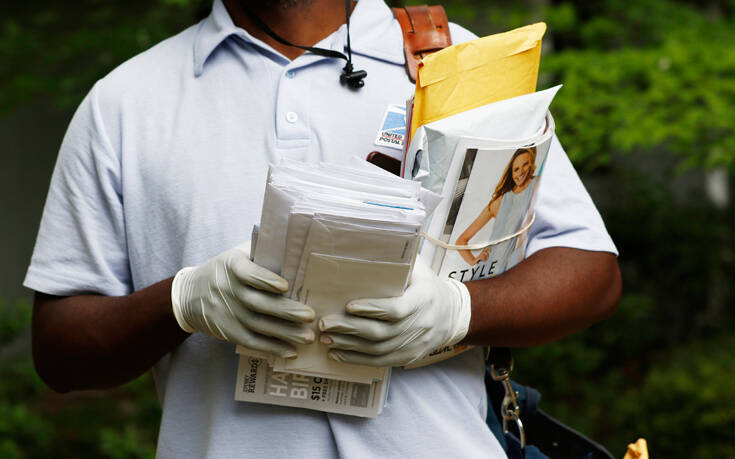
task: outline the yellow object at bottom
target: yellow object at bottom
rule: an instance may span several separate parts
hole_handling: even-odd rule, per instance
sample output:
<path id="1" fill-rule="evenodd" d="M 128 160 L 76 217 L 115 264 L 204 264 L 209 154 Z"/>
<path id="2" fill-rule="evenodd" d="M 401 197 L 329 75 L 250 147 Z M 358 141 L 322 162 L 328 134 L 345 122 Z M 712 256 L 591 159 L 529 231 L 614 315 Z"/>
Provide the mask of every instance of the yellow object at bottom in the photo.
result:
<path id="1" fill-rule="evenodd" d="M 634 443 L 628 445 L 628 449 L 624 458 L 625 459 L 649 459 L 646 439 L 640 438 Z"/>

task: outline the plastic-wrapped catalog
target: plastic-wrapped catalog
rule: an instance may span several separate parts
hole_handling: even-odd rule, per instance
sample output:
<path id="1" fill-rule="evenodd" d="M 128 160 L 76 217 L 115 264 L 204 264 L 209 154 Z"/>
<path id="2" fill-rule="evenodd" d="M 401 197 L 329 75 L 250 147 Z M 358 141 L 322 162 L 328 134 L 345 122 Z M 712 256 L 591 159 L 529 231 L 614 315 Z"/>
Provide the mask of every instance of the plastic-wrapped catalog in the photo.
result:
<path id="1" fill-rule="evenodd" d="M 494 277 L 508 270 L 524 258 L 528 231 L 534 219 L 533 207 L 546 160 L 554 134 L 555 126 L 548 109 L 560 86 L 497 102 L 460 113 L 419 127 L 406 151 L 402 174 L 421 183 L 425 188 L 441 195 L 442 200 L 425 226 L 420 253 L 437 274 L 464 282 Z M 411 367 L 417 367 L 443 360 L 466 350 L 468 346 L 456 345 L 437 350 Z"/>

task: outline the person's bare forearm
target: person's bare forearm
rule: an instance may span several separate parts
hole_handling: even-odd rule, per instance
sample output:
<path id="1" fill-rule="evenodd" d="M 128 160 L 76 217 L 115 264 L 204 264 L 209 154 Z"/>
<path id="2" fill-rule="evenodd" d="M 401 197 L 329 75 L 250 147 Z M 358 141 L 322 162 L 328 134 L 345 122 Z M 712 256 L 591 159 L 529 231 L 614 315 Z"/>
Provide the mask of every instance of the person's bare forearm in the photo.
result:
<path id="1" fill-rule="evenodd" d="M 51 388 L 59 392 L 74 390 L 112 387 L 130 381 L 146 371 L 162 357 L 173 349 L 189 335 L 180 329 L 172 313 L 170 296 L 172 279 L 167 279 L 127 296 L 113 297 L 94 295 L 82 295 L 67 297 L 58 297 L 37 293 L 34 301 L 33 324 L 33 358 L 39 375 Z"/>
<path id="2" fill-rule="evenodd" d="M 549 248 L 536 253 L 512 269 L 495 278 L 466 283 L 470 292 L 472 304 L 472 316 L 468 334 L 463 342 L 470 344 L 495 345 L 515 347 L 529 346 L 547 343 L 585 328 L 612 315 L 616 310 L 621 291 L 621 277 L 616 257 L 612 253 L 588 251 L 566 248 Z"/>

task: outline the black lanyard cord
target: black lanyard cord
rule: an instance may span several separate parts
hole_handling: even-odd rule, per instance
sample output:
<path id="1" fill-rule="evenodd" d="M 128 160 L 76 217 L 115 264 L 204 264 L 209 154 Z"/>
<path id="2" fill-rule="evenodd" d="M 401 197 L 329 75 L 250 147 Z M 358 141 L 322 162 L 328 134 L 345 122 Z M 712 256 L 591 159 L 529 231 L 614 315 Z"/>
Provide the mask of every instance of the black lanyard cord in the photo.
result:
<path id="1" fill-rule="evenodd" d="M 264 32 L 271 38 L 284 45 L 294 47 L 308 51 L 318 55 L 331 58 L 344 59 L 346 64 L 340 77 L 340 82 L 347 85 L 351 88 L 358 89 L 364 86 L 363 79 L 367 76 L 367 72 L 363 70 L 353 70 L 352 61 L 350 37 L 350 4 L 351 0 L 345 0 L 345 4 L 347 35 L 347 55 L 338 51 L 328 49 L 298 45 L 291 43 L 278 35 L 274 32 L 256 15 L 246 6 L 245 1 L 239 1 L 240 6 L 250 19 Z"/>
<path id="2" fill-rule="evenodd" d="M 346 26 L 347 38 L 347 54 L 348 52 L 347 60 L 347 64 L 350 68 L 350 71 L 352 71 L 352 66 L 351 59 L 352 57 L 351 52 L 350 29 L 350 19 L 351 13 L 350 8 L 351 0 L 346 0 L 345 3 Z"/>

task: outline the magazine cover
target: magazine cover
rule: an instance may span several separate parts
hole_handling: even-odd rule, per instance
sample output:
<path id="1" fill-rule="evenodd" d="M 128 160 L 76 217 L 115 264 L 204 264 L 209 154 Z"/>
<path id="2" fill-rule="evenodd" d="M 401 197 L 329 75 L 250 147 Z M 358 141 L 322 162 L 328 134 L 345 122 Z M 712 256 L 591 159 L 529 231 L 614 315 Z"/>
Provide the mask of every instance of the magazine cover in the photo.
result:
<path id="1" fill-rule="evenodd" d="M 433 270 L 440 276 L 445 276 L 464 282 L 497 276 L 523 260 L 527 243 L 527 230 L 533 221 L 533 207 L 553 133 L 553 125 L 537 143 L 525 146 L 504 146 L 497 149 L 495 142 L 478 139 L 462 139 L 454 155 L 461 164 L 457 174 L 452 174 L 457 180 L 450 179 L 448 183 L 454 183 L 447 213 L 439 213 L 438 217 L 447 216 L 442 221 L 432 222 L 435 236 L 424 235 L 426 239 L 422 252 L 431 254 Z M 434 350 L 426 357 L 404 368 L 417 368 L 444 360 L 468 350 L 471 346 L 457 344 Z M 456 246 L 469 246 L 463 250 Z"/>
<path id="2" fill-rule="evenodd" d="M 439 266 L 438 274 L 464 282 L 497 276 L 514 266 L 524 258 L 527 239 L 525 231 L 533 219 L 533 206 L 551 139 L 550 137 L 540 144 L 515 148 L 493 149 L 467 148 L 465 154 L 450 209 L 440 239 L 453 246 L 467 246 L 467 249 L 449 249 L 439 248 L 435 253 L 433 266 Z"/>

